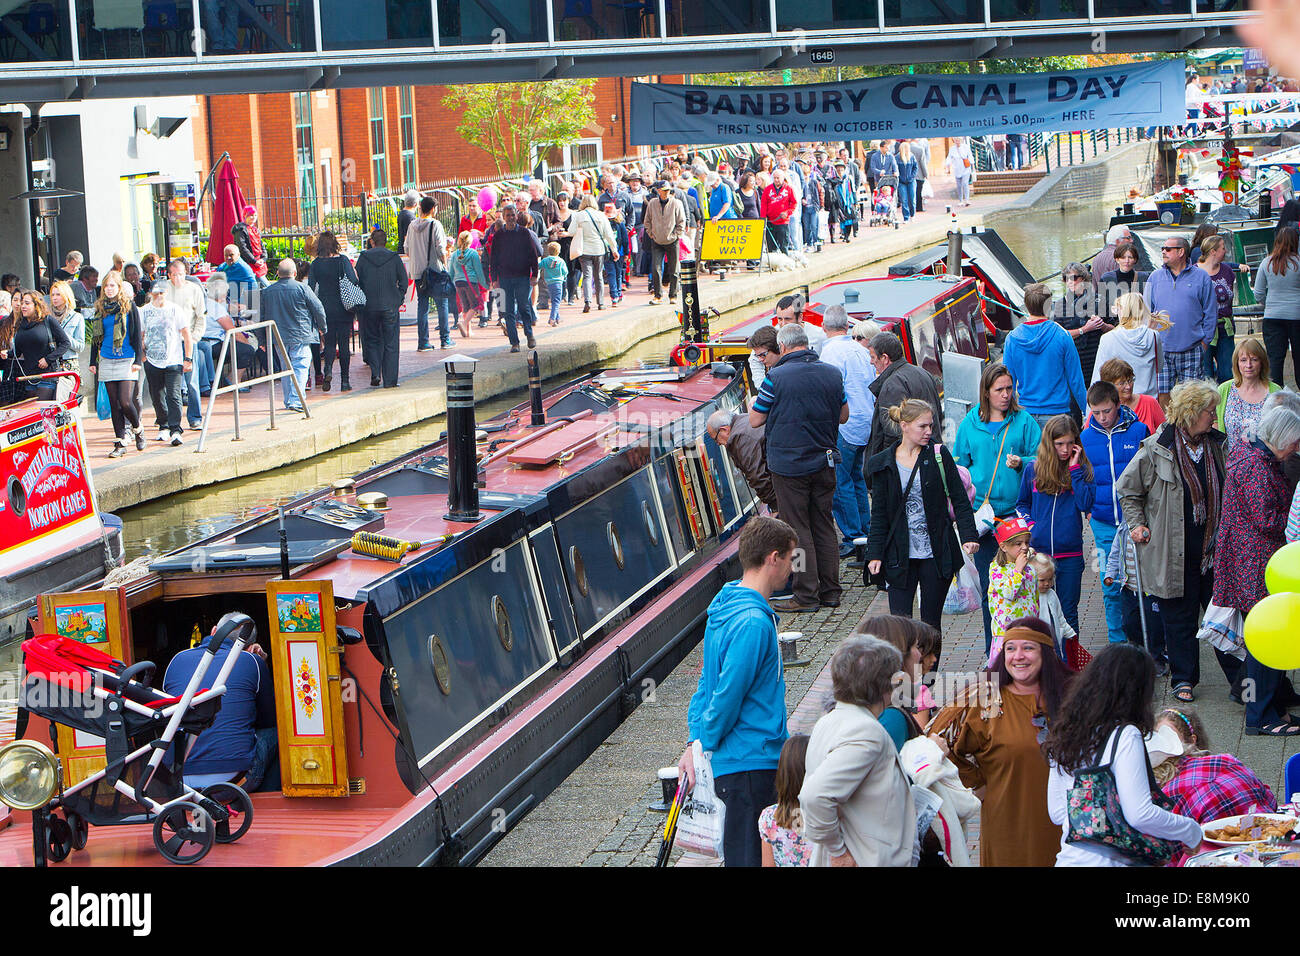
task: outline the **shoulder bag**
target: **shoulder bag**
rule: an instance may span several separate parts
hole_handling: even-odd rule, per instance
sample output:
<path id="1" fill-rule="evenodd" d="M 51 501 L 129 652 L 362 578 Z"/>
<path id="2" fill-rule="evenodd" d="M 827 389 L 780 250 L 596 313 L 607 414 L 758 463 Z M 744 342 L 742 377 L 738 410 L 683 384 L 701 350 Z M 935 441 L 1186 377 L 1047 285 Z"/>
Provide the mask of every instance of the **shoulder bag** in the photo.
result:
<path id="1" fill-rule="evenodd" d="M 988 488 L 982 503 L 975 511 L 974 515 L 977 532 L 981 537 L 991 531 L 996 525 L 996 516 L 990 502 L 992 486 L 1003 459 L 1003 452 L 1007 436 L 1010 429 L 1010 423 L 1009 418 L 1004 425 L 1003 435 L 995 462 L 995 467 L 991 476 Z"/>
<path id="2" fill-rule="evenodd" d="M 11 352 L 7 366 L 0 371 L 0 408 L 13 404 L 18 400 L 17 363 L 16 356 Z"/>
<path id="3" fill-rule="evenodd" d="M 1091 844 L 1110 848 L 1130 860 L 1143 865 L 1162 866 L 1168 863 L 1180 847 L 1180 843 L 1150 836 L 1137 830 L 1128 823 L 1123 814 L 1111 763 L 1121 734 L 1125 728 L 1121 727 L 1112 732 L 1100 765 L 1076 771 L 1074 782 L 1067 794 L 1068 833 L 1066 844 Z M 1160 789 L 1144 750 L 1144 758 L 1153 801 L 1164 809 L 1172 810 L 1174 803 Z"/>
<path id="4" fill-rule="evenodd" d="M 366 305 L 367 299 L 363 290 L 347 276 L 346 268 L 344 265 L 339 278 L 339 295 L 345 310 L 352 312 L 361 309 Z"/>

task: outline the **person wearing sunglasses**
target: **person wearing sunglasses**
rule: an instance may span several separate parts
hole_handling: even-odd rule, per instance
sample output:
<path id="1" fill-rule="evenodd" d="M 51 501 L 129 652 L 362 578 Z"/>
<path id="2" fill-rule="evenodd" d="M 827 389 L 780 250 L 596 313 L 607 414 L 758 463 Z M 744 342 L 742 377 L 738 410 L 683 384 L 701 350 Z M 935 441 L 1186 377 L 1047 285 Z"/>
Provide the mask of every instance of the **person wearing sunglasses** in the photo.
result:
<path id="1" fill-rule="evenodd" d="M 1100 315 L 1101 310 L 1092 282 L 1092 277 L 1084 265 L 1077 262 L 1071 262 L 1062 271 L 1065 287 L 1065 295 L 1054 300 L 1052 318 L 1069 332 L 1079 355 L 1081 367 L 1085 381 L 1091 381 L 1099 342 L 1102 335 L 1115 327 Z"/>
<path id="2" fill-rule="evenodd" d="M 1168 237 L 1161 244 L 1163 264 L 1148 279 L 1146 293 L 1151 312 L 1168 314 L 1171 326 L 1160 333 L 1162 362 L 1158 377 L 1158 399 L 1163 409 L 1168 407 L 1170 391 L 1180 382 L 1203 378 L 1205 354 L 1214 338 L 1218 323 L 1218 301 L 1213 282 L 1205 270 L 1191 267 L 1189 241 L 1182 237 Z"/>

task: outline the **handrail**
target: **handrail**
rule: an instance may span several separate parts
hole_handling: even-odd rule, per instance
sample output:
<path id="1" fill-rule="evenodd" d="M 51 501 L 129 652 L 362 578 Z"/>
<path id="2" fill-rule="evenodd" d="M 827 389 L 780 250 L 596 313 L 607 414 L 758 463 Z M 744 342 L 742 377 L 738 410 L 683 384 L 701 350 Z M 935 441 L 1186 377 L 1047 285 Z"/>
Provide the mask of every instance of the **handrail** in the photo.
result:
<path id="1" fill-rule="evenodd" d="M 195 454 L 204 451 L 208 427 L 211 421 L 216 399 L 220 394 L 233 393 L 233 402 L 235 435 L 233 441 L 242 441 L 240 426 L 239 393 L 240 387 L 249 387 L 266 382 L 272 383 L 268 390 L 270 419 L 267 430 L 275 430 L 276 392 L 274 382 L 287 376 L 291 378 L 306 418 L 311 417 L 303 389 L 297 379 L 275 322 L 269 320 L 228 330 L 223 338 L 221 352 L 214 369 L 208 404 Z M 284 368 L 277 372 L 268 371 L 265 375 L 241 383 L 236 356 L 231 354 L 231 385 L 219 386 L 222 369 L 226 361 L 227 355 L 238 351 L 231 349 L 231 343 L 235 336 L 248 333 L 263 328 L 268 328 L 267 354 L 271 359 L 271 346 L 273 342 Z"/>

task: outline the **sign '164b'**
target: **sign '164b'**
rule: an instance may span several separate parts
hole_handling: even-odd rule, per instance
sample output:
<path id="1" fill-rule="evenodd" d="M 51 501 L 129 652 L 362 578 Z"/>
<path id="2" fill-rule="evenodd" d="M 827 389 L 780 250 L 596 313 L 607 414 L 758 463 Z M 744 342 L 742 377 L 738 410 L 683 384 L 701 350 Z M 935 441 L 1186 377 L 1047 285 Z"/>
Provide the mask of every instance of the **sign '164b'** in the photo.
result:
<path id="1" fill-rule="evenodd" d="M 698 142 L 737 143 L 768 139 L 791 141 L 975 135 L 998 132 L 1043 132 L 1176 125 L 1184 119 L 1184 67 L 1181 59 L 1149 63 L 1124 64 L 1090 70 L 1045 72 L 1033 74 L 905 75 L 801 86 L 757 87 L 714 87 L 637 83 L 632 87 L 632 143 L 643 145 Z"/>

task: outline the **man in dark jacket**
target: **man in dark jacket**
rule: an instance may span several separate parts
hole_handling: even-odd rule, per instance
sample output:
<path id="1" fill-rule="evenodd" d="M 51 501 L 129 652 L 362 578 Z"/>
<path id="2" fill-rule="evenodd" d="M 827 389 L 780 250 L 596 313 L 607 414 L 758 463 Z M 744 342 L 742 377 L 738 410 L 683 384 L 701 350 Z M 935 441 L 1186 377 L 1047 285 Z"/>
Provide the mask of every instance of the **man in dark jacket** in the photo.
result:
<path id="1" fill-rule="evenodd" d="M 887 445 L 897 440 L 902 433 L 889 416 L 889 409 L 907 398 L 916 398 L 926 401 L 934 411 L 936 442 L 943 442 L 942 408 L 934 376 L 922 369 L 903 360 L 902 342 L 894 333 L 880 332 L 868 343 L 868 354 L 878 376 L 868 389 L 876 396 L 874 416 L 866 456 L 868 460 Z"/>
<path id="2" fill-rule="evenodd" d="M 538 273 L 542 250 L 537 238 L 532 230 L 521 224 L 518 211 L 514 206 L 503 209 L 500 226 L 493 239 L 490 256 L 490 274 L 493 287 L 504 290 L 506 328 L 512 352 L 520 352 L 516 323 L 522 323 L 528 349 L 537 347 L 532 330 L 537 320 L 531 304 L 531 286 Z"/>
<path id="3" fill-rule="evenodd" d="M 371 363 L 371 385 L 390 388 L 398 386 L 399 310 L 406 297 L 409 283 L 406 267 L 397 253 L 387 248 L 387 236 L 384 230 L 377 228 L 372 231 L 368 247 L 358 258 L 356 267 L 359 283 L 366 296 L 361 331 L 370 338 L 369 352 Z"/>
<path id="4" fill-rule="evenodd" d="M 733 463 L 740 471 L 748 484 L 773 513 L 778 512 L 778 504 L 766 463 L 765 438 L 765 429 L 750 426 L 748 413 L 732 413 L 720 410 L 712 414 L 707 421 L 706 426 L 709 436 L 723 448 Z"/>
<path id="5" fill-rule="evenodd" d="M 840 371 L 819 361 L 810 348 L 804 326 L 794 322 L 777 332 L 781 357 L 762 384 L 748 420 L 755 429 L 767 425 L 767 464 L 782 518 L 796 530 L 803 560 L 794 562 L 794 601 L 773 603 L 775 610 L 791 613 L 816 611 L 823 607 L 839 607 L 842 591 L 839 579 L 839 540 L 832 512 L 839 426 L 848 420 L 849 408 Z"/>
<path id="6" fill-rule="evenodd" d="M 287 352 L 299 388 L 295 390 L 289 377 L 281 379 L 285 408 L 301 412 L 300 396 L 305 388 L 311 358 L 311 345 L 319 339 L 318 332 L 326 331 L 326 314 L 321 302 L 308 286 L 296 279 L 296 264 L 291 258 L 284 258 L 278 266 L 278 281 L 268 286 L 260 295 L 261 318 L 265 321 L 273 321 Z"/>

